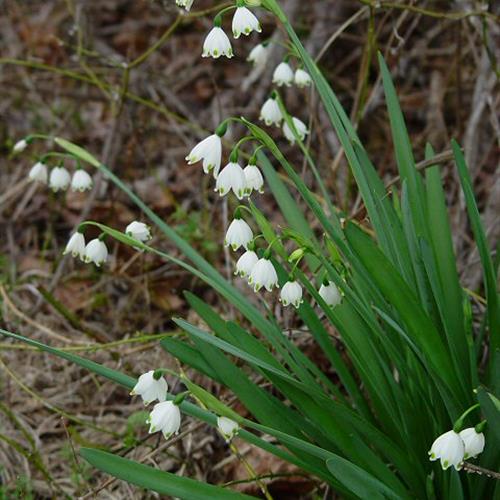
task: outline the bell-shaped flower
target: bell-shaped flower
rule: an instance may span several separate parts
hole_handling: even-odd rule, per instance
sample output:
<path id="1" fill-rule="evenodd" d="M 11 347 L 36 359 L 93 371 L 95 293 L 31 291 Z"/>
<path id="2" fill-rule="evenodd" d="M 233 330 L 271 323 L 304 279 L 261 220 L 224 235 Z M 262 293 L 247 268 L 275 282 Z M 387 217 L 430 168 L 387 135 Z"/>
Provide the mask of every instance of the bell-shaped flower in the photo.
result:
<path id="1" fill-rule="evenodd" d="M 302 297 L 303 293 L 302 287 L 298 282 L 294 280 L 295 281 L 289 281 L 285 284 L 281 290 L 280 295 L 280 300 L 284 306 L 292 305 L 297 309 L 303 301 Z"/>
<path id="2" fill-rule="evenodd" d="M 259 259 L 256 253 L 252 250 L 248 250 L 241 255 L 236 264 L 235 274 L 243 278 L 249 276 L 253 268 Z"/>
<path id="3" fill-rule="evenodd" d="M 254 46 L 247 57 L 247 61 L 253 63 L 255 67 L 261 68 L 265 66 L 268 60 L 269 56 L 269 46 L 263 44 L 259 44 Z"/>
<path id="4" fill-rule="evenodd" d="M 214 133 L 197 144 L 185 158 L 189 165 L 196 163 L 201 160 L 203 160 L 203 169 L 206 174 L 213 170 L 214 177 L 216 178 L 220 169 L 222 153 L 222 144 L 221 137 L 216 133 Z"/>
<path id="5" fill-rule="evenodd" d="M 273 124 L 279 127 L 283 119 L 283 116 L 277 100 L 276 98 L 270 97 L 265 102 L 261 108 L 260 113 L 259 119 L 269 126 Z"/>
<path id="6" fill-rule="evenodd" d="M 233 420 L 223 416 L 219 416 L 217 419 L 217 425 L 220 432 L 226 441 L 227 442 L 231 441 L 234 436 L 236 435 L 239 430 L 239 426 L 237 422 L 233 421 Z"/>
<path id="7" fill-rule="evenodd" d="M 331 282 L 326 282 L 321 285 L 319 290 L 319 294 L 324 301 L 325 301 L 328 306 L 334 307 L 338 305 L 342 301 L 342 296 L 340 292 L 335 283 Z"/>
<path id="8" fill-rule="evenodd" d="M 282 61 L 276 68 L 273 74 L 272 82 L 278 86 L 290 86 L 294 80 L 294 73 L 288 62 Z"/>
<path id="9" fill-rule="evenodd" d="M 440 460 L 443 470 L 446 470 L 449 466 L 454 466 L 456 470 L 460 470 L 463 459 L 464 461 L 465 449 L 464 442 L 458 433 L 453 430 L 451 430 L 439 436 L 434 442 L 429 453 L 429 457 L 431 461 Z"/>
<path id="10" fill-rule="evenodd" d="M 47 168 L 45 164 L 41 162 L 37 162 L 30 170 L 29 175 L 28 173 L 29 180 L 42 183 L 47 185 L 48 179 L 48 173 Z"/>
<path id="11" fill-rule="evenodd" d="M 87 263 L 93 262 L 98 267 L 104 263 L 105 263 L 108 257 L 108 251 L 105 243 L 98 238 L 92 240 L 86 245 L 83 260 Z"/>
<path id="12" fill-rule="evenodd" d="M 233 58 L 233 53 L 231 43 L 228 37 L 220 26 L 214 26 L 205 39 L 203 47 L 202 57 L 212 57 L 217 59 L 222 56 L 226 56 L 228 58 Z"/>
<path id="13" fill-rule="evenodd" d="M 141 375 L 138 379 L 136 384 L 130 393 L 133 396 L 138 395 L 142 397 L 145 406 L 156 400 L 162 402 L 166 400 L 168 385 L 164 377 L 154 378 L 155 371 L 151 370 Z"/>
<path id="14" fill-rule="evenodd" d="M 241 247 L 247 248 L 249 243 L 253 240 L 253 233 L 249 225 L 241 218 L 236 217 L 230 224 L 225 236 L 224 243 L 225 247 L 230 246 L 234 252 Z"/>
<path id="15" fill-rule="evenodd" d="M 70 238 L 63 252 L 64 256 L 69 253 L 74 257 L 79 257 L 83 262 L 85 254 L 85 240 L 84 236 L 80 231 L 76 231 Z"/>
<path id="16" fill-rule="evenodd" d="M 264 180 L 261 172 L 255 164 L 249 163 L 243 170 L 245 177 L 245 194 L 250 195 L 253 190 L 263 193 Z"/>
<path id="17" fill-rule="evenodd" d="M 309 133 L 306 125 L 299 119 L 295 117 L 292 117 L 292 121 L 295 128 L 296 134 L 294 132 L 289 126 L 286 120 L 283 125 L 283 132 L 287 140 L 293 145 L 296 141 L 296 135 L 297 135 L 301 142 L 303 141 L 308 133 Z"/>
<path id="18" fill-rule="evenodd" d="M 237 162 L 230 161 L 222 170 L 217 177 L 215 190 L 222 196 L 225 196 L 231 189 L 238 199 L 242 199 L 245 194 L 246 181 L 244 171 Z"/>
<path id="19" fill-rule="evenodd" d="M 255 292 L 258 292 L 263 287 L 270 292 L 275 287 L 279 287 L 277 273 L 271 261 L 265 255 L 263 258 L 259 259 L 252 269 L 248 280 L 249 284 L 253 286 Z"/>
<path id="20" fill-rule="evenodd" d="M 190 11 L 191 8 L 193 4 L 194 0 L 176 0 L 176 5 L 180 7 L 183 7 L 186 11 Z"/>
<path id="21" fill-rule="evenodd" d="M 82 169 L 77 169 L 74 174 L 71 183 L 71 187 L 73 191 L 79 191 L 81 192 L 92 189 L 93 182 L 91 177 L 86 171 Z"/>
<path id="22" fill-rule="evenodd" d="M 62 190 L 66 190 L 70 184 L 71 178 L 69 172 L 63 167 L 55 167 L 50 171 L 49 183 L 49 187 L 55 192 Z"/>
<path id="23" fill-rule="evenodd" d="M 310 75 L 304 70 L 300 68 L 296 70 L 294 78 L 295 85 L 296 85 L 300 88 L 308 87 L 312 82 L 312 79 Z"/>
<path id="24" fill-rule="evenodd" d="M 13 147 L 13 152 L 15 153 L 19 153 L 24 151 L 28 145 L 28 141 L 24 139 L 22 139 L 15 143 L 15 144 Z"/>
<path id="25" fill-rule="evenodd" d="M 163 401 L 155 405 L 147 420 L 150 425 L 149 434 L 161 431 L 167 440 L 172 434 L 178 433 L 181 422 L 181 414 L 178 406 L 171 401 Z"/>
<path id="26" fill-rule="evenodd" d="M 459 435 L 462 440 L 464 444 L 465 451 L 464 455 L 464 459 L 470 458 L 474 458 L 483 452 L 485 444 L 485 438 L 483 432 L 477 432 L 476 429 L 472 427 L 473 428 L 467 428 L 461 431 Z"/>
<path id="27" fill-rule="evenodd" d="M 133 221 L 126 227 L 125 232 L 127 235 L 133 238 L 142 242 L 145 242 L 151 239 L 151 234 L 150 229 L 148 225 L 142 222 L 137 221 Z"/>
<path id="28" fill-rule="evenodd" d="M 261 32 L 262 30 L 260 24 L 256 16 L 247 8 L 243 6 L 238 6 L 234 14 L 232 22 L 232 30 L 234 38 L 238 39 L 242 33 L 248 36 L 252 31 Z"/>

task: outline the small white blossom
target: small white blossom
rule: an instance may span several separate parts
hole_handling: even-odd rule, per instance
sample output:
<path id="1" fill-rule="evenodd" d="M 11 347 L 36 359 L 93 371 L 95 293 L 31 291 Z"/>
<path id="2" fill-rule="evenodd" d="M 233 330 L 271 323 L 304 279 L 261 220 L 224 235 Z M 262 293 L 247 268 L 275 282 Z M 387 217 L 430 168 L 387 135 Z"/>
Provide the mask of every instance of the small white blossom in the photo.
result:
<path id="1" fill-rule="evenodd" d="M 71 184 L 72 191 L 79 191 L 81 192 L 92 189 L 93 182 L 91 177 L 85 170 L 79 169 L 74 172 Z"/>
<path id="2" fill-rule="evenodd" d="M 292 117 L 292 121 L 294 126 L 296 130 L 297 135 L 302 142 L 308 133 L 309 133 L 306 125 L 299 119 L 295 117 Z M 296 141 L 296 137 L 294 133 L 291 129 L 286 121 L 285 121 L 283 125 L 283 132 L 287 140 L 293 145 Z"/>
<path id="3" fill-rule="evenodd" d="M 47 168 L 45 164 L 41 162 L 37 162 L 30 170 L 28 177 L 29 177 L 29 180 L 39 182 L 47 185 L 48 179 L 48 173 Z"/>
<path id="4" fill-rule="evenodd" d="M 13 148 L 13 152 L 15 153 L 19 153 L 24 151 L 28 145 L 28 142 L 24 139 L 17 141 Z"/>
<path id="5" fill-rule="evenodd" d="M 145 242 L 151 239 L 151 234 L 149 226 L 144 223 L 137 221 L 133 221 L 126 227 L 125 232 L 129 236 L 138 240 L 142 242 Z"/>
<path id="6" fill-rule="evenodd" d="M 253 285 L 255 293 L 263 287 L 270 292 L 275 287 L 279 287 L 277 273 L 271 261 L 263 256 L 253 267 L 248 281 L 250 285 Z"/>
<path id="7" fill-rule="evenodd" d="M 300 88 L 308 87 L 312 82 L 311 76 L 305 70 L 298 68 L 295 73 L 294 80 L 295 84 Z"/>
<path id="8" fill-rule="evenodd" d="M 467 428 L 461 431 L 459 435 L 462 440 L 464 444 L 465 451 L 464 456 L 464 460 L 470 457 L 474 458 L 478 455 L 483 452 L 485 444 L 485 438 L 483 432 L 478 432 L 473 428 Z"/>
<path id="9" fill-rule="evenodd" d="M 322 284 L 319 290 L 319 294 L 326 303 L 328 305 L 332 307 L 336 306 L 340 303 L 342 299 L 342 295 L 337 287 L 334 282 L 330 282 L 326 285 Z"/>
<path id="10" fill-rule="evenodd" d="M 280 300 L 285 307 L 291 304 L 297 309 L 303 301 L 302 297 L 303 293 L 302 288 L 297 281 L 288 281 L 281 290 L 280 295 Z"/>
<path id="11" fill-rule="evenodd" d="M 176 0 L 176 2 L 177 6 L 182 7 L 187 11 L 190 11 L 191 8 L 194 1 L 195 0 Z"/>
<path id="12" fill-rule="evenodd" d="M 262 107 L 260 111 L 260 115 L 259 119 L 265 122 L 266 125 L 269 126 L 273 124 L 279 126 L 283 120 L 283 116 L 277 100 L 271 97 L 266 100 Z"/>
<path id="13" fill-rule="evenodd" d="M 284 86 L 282 85 L 290 86 L 294 79 L 294 73 L 290 65 L 286 62 L 281 62 L 276 68 L 273 74 L 272 82 L 278 86 Z"/>
<path id="14" fill-rule="evenodd" d="M 264 180 L 262 174 L 257 166 L 253 164 L 248 164 L 243 170 L 245 177 L 245 193 L 250 195 L 253 190 L 263 193 Z"/>
<path id="15" fill-rule="evenodd" d="M 65 190 L 69 187 L 71 179 L 69 172 L 63 167 L 54 167 L 51 171 L 49 181 L 49 186 L 52 190 L 56 192 L 60 190 Z"/>
<path id="16" fill-rule="evenodd" d="M 222 142 L 220 136 L 216 134 L 212 134 L 196 145 L 186 157 L 186 161 L 191 165 L 203 159 L 203 171 L 208 174 L 212 170 L 216 179 L 220 169 L 222 153 Z"/>
<path id="17" fill-rule="evenodd" d="M 130 393 L 133 396 L 138 395 L 142 397 L 145 406 L 156 400 L 160 402 L 165 402 L 168 389 L 168 385 L 164 377 L 162 375 L 159 379 L 155 379 L 154 374 L 154 370 L 152 370 L 140 375 L 136 384 Z"/>
<path id="18" fill-rule="evenodd" d="M 465 451 L 464 442 L 458 433 L 453 430 L 450 430 L 437 438 L 432 445 L 431 449 L 429 452 L 430 460 L 433 461 L 440 459 L 443 470 L 446 470 L 449 466 L 453 465 L 456 470 L 460 470 L 464 457 Z"/>
<path id="19" fill-rule="evenodd" d="M 217 425 L 219 430 L 227 442 L 231 441 L 232 438 L 236 435 L 239 430 L 239 426 L 238 423 L 224 416 L 217 417 Z"/>
<path id="20" fill-rule="evenodd" d="M 252 31 L 261 32 L 262 30 L 260 24 L 256 16 L 246 7 L 242 6 L 237 8 L 234 14 L 232 22 L 232 30 L 234 38 L 238 39 L 242 33 L 248 36 Z"/>
<path id="21" fill-rule="evenodd" d="M 269 47 L 263 44 L 258 44 L 251 50 L 246 60 L 252 63 L 257 67 L 261 68 L 265 66 L 267 62 L 269 55 Z"/>
<path id="22" fill-rule="evenodd" d="M 256 253 L 252 250 L 248 250 L 241 255 L 236 264 L 235 274 L 243 278 L 248 276 L 255 265 L 259 259 Z"/>
<path id="23" fill-rule="evenodd" d="M 99 267 L 101 264 L 105 263 L 108 257 L 108 251 L 106 246 L 104 242 L 97 238 L 90 241 L 86 246 L 83 260 L 87 263 L 94 262 L 95 265 Z"/>
<path id="24" fill-rule="evenodd" d="M 225 166 L 217 177 L 215 191 L 219 193 L 221 196 L 225 196 L 231 189 L 239 200 L 243 197 L 245 193 L 246 181 L 244 171 L 237 162 L 230 162 Z"/>
<path id="25" fill-rule="evenodd" d="M 221 56 L 225 56 L 228 58 L 233 58 L 233 53 L 230 40 L 222 29 L 218 26 L 214 26 L 205 39 L 203 47 L 202 57 L 209 57 L 218 58 Z"/>
<path id="26" fill-rule="evenodd" d="M 73 257 L 78 257 L 82 260 L 84 260 L 85 250 L 85 239 L 83 234 L 77 231 L 70 238 L 67 244 L 63 253 L 64 255 L 70 253 L 71 253 Z"/>
<path id="27" fill-rule="evenodd" d="M 157 403 L 150 414 L 147 421 L 150 425 L 149 433 L 153 433 L 161 431 L 167 440 L 172 434 L 178 433 L 181 421 L 181 414 L 178 406 L 171 401 L 162 401 L 164 402 Z"/>
<path id="28" fill-rule="evenodd" d="M 250 227 L 243 219 L 239 218 L 235 218 L 230 224 L 225 236 L 224 245 L 229 246 L 235 251 L 242 246 L 246 249 L 248 245 L 253 239 L 253 233 Z"/>

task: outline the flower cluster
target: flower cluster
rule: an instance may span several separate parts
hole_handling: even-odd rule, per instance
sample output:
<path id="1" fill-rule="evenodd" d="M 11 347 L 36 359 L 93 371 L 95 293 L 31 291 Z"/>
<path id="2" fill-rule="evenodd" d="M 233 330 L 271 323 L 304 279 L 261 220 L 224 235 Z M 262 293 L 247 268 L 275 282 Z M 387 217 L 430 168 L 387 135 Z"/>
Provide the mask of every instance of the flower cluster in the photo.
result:
<path id="1" fill-rule="evenodd" d="M 70 172 L 62 165 L 58 165 L 51 169 L 50 176 L 47 166 L 43 161 L 39 161 L 31 168 L 28 176 L 29 180 L 48 185 L 54 192 L 67 190 L 71 186 L 71 190 L 82 192 L 91 189 L 93 184 L 92 178 L 87 172 L 82 169 L 77 169 L 71 177 Z"/>

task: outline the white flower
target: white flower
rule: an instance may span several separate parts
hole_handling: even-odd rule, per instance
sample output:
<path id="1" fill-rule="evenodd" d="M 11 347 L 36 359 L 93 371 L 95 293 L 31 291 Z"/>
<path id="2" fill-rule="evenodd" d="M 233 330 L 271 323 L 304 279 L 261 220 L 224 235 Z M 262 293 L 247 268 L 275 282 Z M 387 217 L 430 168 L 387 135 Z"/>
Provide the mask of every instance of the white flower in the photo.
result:
<path id="1" fill-rule="evenodd" d="M 329 306 L 334 307 L 341 303 L 342 297 L 337 287 L 332 281 L 327 284 L 328 285 L 322 284 L 319 290 L 319 294 L 322 298 Z"/>
<path id="2" fill-rule="evenodd" d="M 251 271 L 251 273 L 248 281 L 250 285 L 253 285 L 255 293 L 263 287 L 272 292 L 273 287 L 279 287 L 277 274 L 273 265 L 269 259 L 263 257 L 255 264 Z"/>
<path id="3" fill-rule="evenodd" d="M 432 445 L 431 449 L 429 452 L 430 460 L 433 461 L 440 459 L 443 470 L 446 470 L 449 466 L 453 465 L 456 470 L 460 470 L 464 458 L 465 450 L 464 442 L 458 433 L 453 430 L 450 430 L 437 438 Z"/>
<path id="4" fill-rule="evenodd" d="M 71 187 L 73 191 L 79 191 L 81 192 L 92 189 L 93 182 L 91 176 L 85 171 L 79 168 L 74 174 L 71 183 Z"/>
<path id="5" fill-rule="evenodd" d="M 93 261 L 97 267 L 104 263 L 107 259 L 108 255 L 108 251 L 106 246 L 104 242 L 97 238 L 90 241 L 86 246 L 83 260 L 88 263 Z"/>
<path id="6" fill-rule="evenodd" d="M 294 78 L 295 84 L 300 88 L 308 87 L 311 83 L 312 81 L 311 76 L 307 72 L 300 68 L 296 70 Z"/>
<path id="7" fill-rule="evenodd" d="M 63 253 L 65 255 L 71 253 L 73 257 L 78 257 L 82 260 L 84 260 L 85 250 L 85 239 L 83 234 L 77 231 L 70 238 L 67 244 Z"/>
<path id="8" fill-rule="evenodd" d="M 296 130 L 296 133 L 300 140 L 303 141 L 308 133 L 309 133 L 306 125 L 299 119 L 295 117 L 292 117 L 292 121 L 294 126 Z M 294 133 L 291 129 L 286 121 L 285 121 L 283 125 L 283 132 L 288 141 L 293 145 L 296 141 L 296 137 Z"/>
<path id="9" fill-rule="evenodd" d="M 238 39 L 242 33 L 248 36 L 252 31 L 261 32 L 262 30 L 260 24 L 256 16 L 246 7 L 242 6 L 237 8 L 234 14 L 232 22 L 232 30 L 234 38 Z"/>
<path id="10" fill-rule="evenodd" d="M 41 162 L 37 162 L 30 170 L 28 177 L 29 177 L 29 180 L 47 184 L 48 178 L 48 173 L 47 168 L 45 164 Z"/>
<path id="11" fill-rule="evenodd" d="M 253 239 L 253 233 L 250 227 L 243 219 L 239 218 L 235 218 L 231 223 L 226 233 L 224 241 L 224 246 L 231 246 L 232 250 L 235 251 L 242 246 L 246 249 L 248 245 Z"/>
<path id="12" fill-rule="evenodd" d="M 265 122 L 267 126 L 274 124 L 278 127 L 280 125 L 282 120 L 283 120 L 283 116 L 277 100 L 271 97 L 266 100 L 262 107 L 260 111 L 260 115 L 259 119 Z"/>
<path id="13" fill-rule="evenodd" d="M 186 158 L 189 165 L 196 163 L 201 160 L 203 160 L 203 171 L 208 174 L 212 169 L 216 179 L 221 165 L 222 147 L 222 142 L 220 136 L 216 134 L 213 134 L 203 140 L 194 147 Z"/>
<path id="14" fill-rule="evenodd" d="M 245 193 L 246 181 L 244 171 L 237 162 L 230 162 L 225 166 L 217 177 L 215 190 L 222 196 L 226 195 L 231 189 L 239 200 L 243 197 Z"/>
<path id="15" fill-rule="evenodd" d="M 284 85 L 289 86 L 291 85 L 294 79 L 294 74 L 292 69 L 287 62 L 281 62 L 276 68 L 273 74 L 272 82 L 277 85 L 280 86 Z"/>
<path id="16" fill-rule="evenodd" d="M 253 189 L 259 192 L 259 193 L 263 193 L 263 189 L 264 181 L 262 174 L 257 166 L 253 164 L 248 164 L 243 170 L 245 177 L 245 193 L 250 195 Z"/>
<path id="17" fill-rule="evenodd" d="M 191 8 L 194 1 L 195 0 L 176 0 L 176 2 L 177 6 L 185 8 L 186 11 L 190 11 Z"/>
<path id="18" fill-rule="evenodd" d="M 128 225 L 125 230 L 125 233 L 129 236 L 138 240 L 142 242 L 145 242 L 151 239 L 151 234 L 149 226 L 144 223 L 136 221 L 134 221 Z"/>
<path id="19" fill-rule="evenodd" d="M 203 47 L 202 57 L 209 57 L 218 58 L 223 55 L 229 58 L 233 58 L 233 53 L 230 40 L 222 29 L 218 26 L 214 26 L 205 39 Z"/>
<path id="20" fill-rule="evenodd" d="M 288 281 L 283 287 L 280 293 L 280 300 L 285 307 L 291 304 L 297 309 L 303 301 L 302 296 L 303 293 L 302 288 L 297 281 Z"/>
<path id="21" fill-rule="evenodd" d="M 163 376 L 158 379 L 155 379 L 154 374 L 154 370 L 152 370 L 140 375 L 136 384 L 130 393 L 131 396 L 139 395 L 142 397 L 145 406 L 156 400 L 160 402 L 165 402 L 168 389 L 168 385 Z"/>
<path id="22" fill-rule="evenodd" d="M 13 148 L 13 152 L 15 153 L 19 153 L 25 150 L 28 145 L 28 142 L 24 139 L 17 141 Z"/>
<path id="23" fill-rule="evenodd" d="M 478 433 L 474 428 L 466 428 L 459 433 L 460 438 L 461 438 L 464 444 L 465 451 L 464 456 L 464 460 L 470 457 L 474 458 L 478 455 L 483 452 L 485 444 L 485 438 L 483 433 L 481 432 Z"/>
<path id="24" fill-rule="evenodd" d="M 227 442 L 228 442 L 236 435 L 239 430 L 239 426 L 238 423 L 224 416 L 217 417 L 217 425 L 219 430 Z"/>
<path id="25" fill-rule="evenodd" d="M 69 172 L 63 167 L 55 167 L 51 170 L 49 182 L 49 187 L 54 191 L 62 190 L 66 190 L 70 184 L 71 178 Z"/>
<path id="26" fill-rule="evenodd" d="M 241 255 L 236 264 L 235 274 L 241 276 L 239 277 L 244 277 L 248 276 L 255 265 L 259 261 L 257 254 L 252 250 L 248 250 Z"/>
<path id="27" fill-rule="evenodd" d="M 171 401 L 165 401 L 156 404 L 149 416 L 147 421 L 150 425 L 149 433 L 161 431 L 167 440 L 172 434 L 178 433 L 181 421 L 181 414 L 178 406 Z"/>
<path id="28" fill-rule="evenodd" d="M 258 44 L 251 50 L 247 58 L 247 61 L 252 62 L 255 66 L 260 68 L 264 66 L 267 62 L 269 55 L 269 47 L 263 44 Z"/>

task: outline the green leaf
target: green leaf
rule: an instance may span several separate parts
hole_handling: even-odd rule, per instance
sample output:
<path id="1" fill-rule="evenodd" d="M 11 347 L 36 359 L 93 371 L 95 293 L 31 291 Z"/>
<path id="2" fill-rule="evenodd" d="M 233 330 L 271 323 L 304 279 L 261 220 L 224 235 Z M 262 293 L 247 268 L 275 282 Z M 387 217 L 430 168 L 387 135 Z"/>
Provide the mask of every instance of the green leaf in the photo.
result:
<path id="1" fill-rule="evenodd" d="M 94 166 L 95 167 L 99 167 L 100 163 L 96 158 L 87 151 L 79 146 L 66 140 L 62 138 L 56 137 L 55 139 L 55 143 L 76 157 Z"/>
<path id="2" fill-rule="evenodd" d="M 497 444 L 500 444 L 500 400 L 490 393 L 483 387 L 479 387 L 477 390 L 477 396 L 483 412 L 488 422 L 488 429 L 495 437 Z"/>

